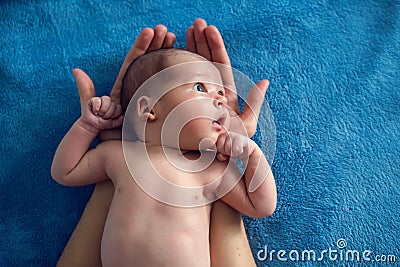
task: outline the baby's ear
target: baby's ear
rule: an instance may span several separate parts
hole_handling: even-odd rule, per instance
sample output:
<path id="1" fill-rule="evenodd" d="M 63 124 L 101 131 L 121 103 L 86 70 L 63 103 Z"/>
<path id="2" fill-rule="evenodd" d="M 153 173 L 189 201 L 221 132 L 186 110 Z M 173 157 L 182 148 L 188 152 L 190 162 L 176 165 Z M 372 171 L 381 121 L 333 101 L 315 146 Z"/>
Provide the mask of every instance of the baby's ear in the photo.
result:
<path id="1" fill-rule="evenodd" d="M 139 118 L 144 121 L 151 121 L 149 122 L 155 121 L 156 118 L 154 113 L 152 109 L 151 108 L 152 102 L 150 97 L 146 96 L 141 96 L 137 101 L 137 113 Z"/>

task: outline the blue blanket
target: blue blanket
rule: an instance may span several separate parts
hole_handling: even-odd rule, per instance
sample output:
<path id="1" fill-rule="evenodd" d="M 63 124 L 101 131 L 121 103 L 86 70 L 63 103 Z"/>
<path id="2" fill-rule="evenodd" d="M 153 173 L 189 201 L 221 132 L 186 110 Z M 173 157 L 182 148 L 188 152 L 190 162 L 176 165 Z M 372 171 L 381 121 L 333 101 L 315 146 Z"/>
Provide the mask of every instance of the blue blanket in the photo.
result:
<path id="1" fill-rule="evenodd" d="M 233 66 L 255 81 L 266 78 L 272 82 L 266 97 L 275 118 L 277 137 L 277 147 L 273 167 L 279 195 L 277 210 L 269 219 L 245 219 L 249 240 L 258 266 L 320 266 L 321 262 L 330 266 L 379 266 L 377 261 L 390 261 L 393 266 L 400 263 L 400 137 L 400 4 L 398 0 L 386 1 L 357 0 L 317 1 L 206 0 L 187 3 L 183 1 L 108 1 L 104 0 L 8 1 L 0 3 L 0 86 L 0 153 L 2 157 L 0 172 L 0 266 L 54 266 L 77 222 L 94 187 L 68 188 L 57 184 L 50 177 L 51 161 L 58 143 L 80 113 L 79 100 L 71 71 L 75 66 L 84 69 L 94 81 L 98 95 L 108 94 L 125 54 L 142 28 L 162 23 L 177 35 L 177 46 L 185 46 L 185 31 L 195 18 L 201 17 L 219 28 L 224 38 Z"/>

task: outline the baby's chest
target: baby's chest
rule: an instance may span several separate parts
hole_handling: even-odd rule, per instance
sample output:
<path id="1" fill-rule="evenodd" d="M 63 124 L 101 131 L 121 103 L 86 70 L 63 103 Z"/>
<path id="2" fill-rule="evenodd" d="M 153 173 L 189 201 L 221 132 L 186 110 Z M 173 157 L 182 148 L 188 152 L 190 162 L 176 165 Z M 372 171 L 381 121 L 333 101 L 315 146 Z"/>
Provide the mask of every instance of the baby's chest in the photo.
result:
<path id="1" fill-rule="evenodd" d="M 134 173 L 130 173 L 128 170 L 114 182 L 115 190 L 114 200 L 119 199 L 122 205 L 129 205 L 126 203 L 135 203 L 134 207 L 139 208 L 143 208 L 141 212 L 149 209 L 160 210 L 162 214 L 163 205 L 159 206 L 158 203 L 162 203 L 175 207 L 197 207 L 209 204 L 216 200 L 215 193 L 220 184 L 222 179 L 220 174 L 214 170 L 209 169 L 201 172 L 190 172 L 169 167 L 159 169 L 155 168 L 151 170 L 144 168 L 137 168 Z"/>
<path id="2" fill-rule="evenodd" d="M 162 172 L 162 176 L 171 184 L 165 192 L 171 196 L 172 202 L 180 205 L 189 207 L 192 206 L 198 206 L 211 203 L 217 199 L 215 193 L 218 189 L 221 183 L 224 172 L 217 166 L 212 165 L 207 168 L 199 171 L 173 169 L 166 172 Z"/>
<path id="3" fill-rule="evenodd" d="M 156 200 L 173 206 L 186 207 L 193 207 L 211 203 L 216 200 L 215 193 L 220 185 L 226 170 L 226 164 L 215 160 L 215 158 L 205 159 L 177 157 L 173 158 L 162 156 L 158 154 L 152 154 L 145 160 L 136 157 L 131 163 L 128 160 L 126 170 L 123 174 L 122 180 L 131 180 L 149 196 Z"/>

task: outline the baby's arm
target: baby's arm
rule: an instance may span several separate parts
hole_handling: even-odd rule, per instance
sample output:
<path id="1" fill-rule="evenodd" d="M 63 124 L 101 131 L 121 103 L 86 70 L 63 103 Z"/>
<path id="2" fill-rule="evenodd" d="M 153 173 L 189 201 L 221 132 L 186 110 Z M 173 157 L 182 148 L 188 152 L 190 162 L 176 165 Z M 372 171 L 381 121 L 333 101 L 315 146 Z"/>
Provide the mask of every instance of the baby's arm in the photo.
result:
<path id="1" fill-rule="evenodd" d="M 245 168 L 243 177 L 233 189 L 221 199 L 245 215 L 253 217 L 263 217 L 271 215 L 275 210 L 277 199 L 276 187 L 272 171 L 263 153 L 258 145 L 253 141 L 247 137 L 234 133 L 229 133 L 229 135 L 224 135 L 219 138 L 217 142 L 217 146 L 218 152 L 234 157 L 238 157 L 243 161 Z M 227 168 L 230 168 L 226 174 L 224 179 L 231 179 L 238 176 L 237 170 L 232 170 L 237 166 L 231 167 L 236 164 L 229 164 Z"/>
<path id="2" fill-rule="evenodd" d="M 90 184 L 107 179 L 104 148 L 101 143 L 96 149 L 88 151 L 89 147 L 100 131 L 103 130 L 118 127 L 122 124 L 123 117 L 121 114 L 121 107 L 111 102 L 109 97 L 104 96 L 100 98 L 96 97 L 90 98 L 86 103 L 82 105 L 82 116 L 76 121 L 60 143 L 55 154 L 52 165 L 51 170 L 52 177 L 58 182 L 64 185 L 74 186 Z"/>

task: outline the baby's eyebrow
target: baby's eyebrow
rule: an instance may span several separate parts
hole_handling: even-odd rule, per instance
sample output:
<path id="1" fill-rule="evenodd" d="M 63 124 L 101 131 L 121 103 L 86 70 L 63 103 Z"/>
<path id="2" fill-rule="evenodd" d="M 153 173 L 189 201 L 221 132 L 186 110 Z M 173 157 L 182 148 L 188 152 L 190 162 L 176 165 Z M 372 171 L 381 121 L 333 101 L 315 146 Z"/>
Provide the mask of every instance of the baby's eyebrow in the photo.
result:
<path id="1" fill-rule="evenodd" d="M 157 99 L 165 93 L 165 89 L 175 88 L 182 85 L 189 83 L 191 84 L 196 82 L 216 84 L 217 85 L 223 87 L 222 80 L 219 71 L 215 72 L 210 69 L 210 62 L 200 61 L 194 62 L 188 62 L 175 65 L 161 71 L 149 78 L 138 90 L 137 94 L 139 95 L 144 94 L 141 92 L 151 92 L 152 96 Z M 153 89 L 158 88 L 158 91 Z M 161 83 L 163 86 L 159 87 Z"/>

